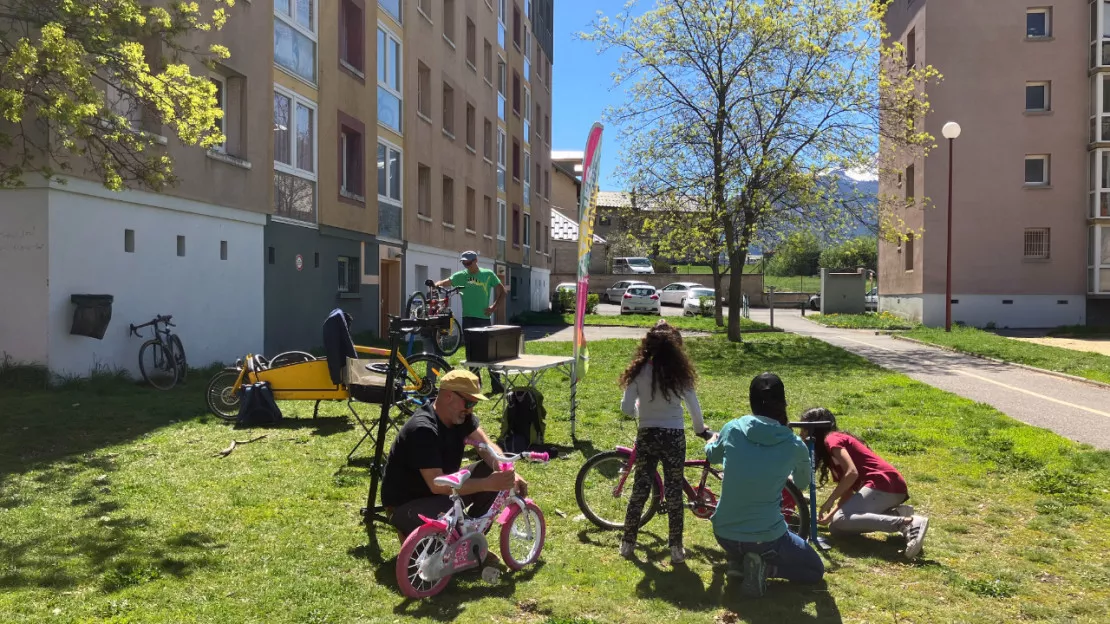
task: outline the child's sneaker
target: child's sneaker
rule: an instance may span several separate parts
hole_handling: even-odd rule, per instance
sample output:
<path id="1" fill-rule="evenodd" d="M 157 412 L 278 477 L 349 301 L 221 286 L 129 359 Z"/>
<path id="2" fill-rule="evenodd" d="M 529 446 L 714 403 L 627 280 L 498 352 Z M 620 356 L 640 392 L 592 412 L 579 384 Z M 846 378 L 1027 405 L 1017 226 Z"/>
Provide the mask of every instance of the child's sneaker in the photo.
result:
<path id="1" fill-rule="evenodd" d="M 741 583 L 741 593 L 746 596 L 753 597 L 762 597 L 766 589 L 766 564 L 761 556 L 753 552 L 749 552 L 744 555 L 742 562 L 743 579 Z"/>
<path id="2" fill-rule="evenodd" d="M 628 558 L 634 558 L 634 543 L 622 541 L 620 545 L 619 552 L 621 557 Z"/>
<path id="3" fill-rule="evenodd" d="M 927 517 L 923 516 L 913 516 L 912 522 L 904 528 L 904 535 L 906 536 L 907 542 L 905 553 L 906 558 L 911 560 L 917 557 L 920 553 L 923 547 L 929 521 Z"/>
<path id="4" fill-rule="evenodd" d="M 685 549 L 681 546 L 671 546 L 671 561 L 672 565 L 676 565 L 681 564 L 685 562 Z"/>
<path id="5" fill-rule="evenodd" d="M 908 504 L 901 504 L 893 507 L 889 510 L 890 514 L 902 517 L 912 517 L 915 511 L 913 506 Z"/>

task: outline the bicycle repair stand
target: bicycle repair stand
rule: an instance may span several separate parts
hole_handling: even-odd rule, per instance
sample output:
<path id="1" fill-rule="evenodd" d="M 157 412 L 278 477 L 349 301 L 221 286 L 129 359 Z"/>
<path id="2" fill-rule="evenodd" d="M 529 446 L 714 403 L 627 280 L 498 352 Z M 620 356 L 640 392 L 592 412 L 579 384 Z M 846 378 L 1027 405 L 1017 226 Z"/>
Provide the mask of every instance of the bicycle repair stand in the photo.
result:
<path id="1" fill-rule="evenodd" d="M 822 537 L 818 533 L 818 523 L 816 495 L 815 441 L 811 431 L 814 427 L 831 425 L 831 421 L 813 421 L 811 422 L 789 422 L 789 426 L 807 430 L 804 438 L 806 442 L 810 460 L 811 477 L 810 486 L 810 542 L 821 551 L 831 550 L 831 545 Z"/>

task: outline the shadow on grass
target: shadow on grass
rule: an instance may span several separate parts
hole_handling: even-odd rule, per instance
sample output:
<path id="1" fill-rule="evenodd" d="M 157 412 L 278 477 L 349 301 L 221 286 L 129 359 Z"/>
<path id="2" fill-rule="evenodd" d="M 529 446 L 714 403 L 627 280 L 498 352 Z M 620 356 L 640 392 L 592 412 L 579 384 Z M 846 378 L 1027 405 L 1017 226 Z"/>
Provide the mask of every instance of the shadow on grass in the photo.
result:
<path id="1" fill-rule="evenodd" d="M 280 422 L 271 425 L 236 428 L 238 430 L 288 430 L 311 429 L 313 435 L 325 437 L 350 431 L 356 428 L 356 424 L 351 418 L 344 416 L 321 416 L 316 418 L 284 417 Z"/>

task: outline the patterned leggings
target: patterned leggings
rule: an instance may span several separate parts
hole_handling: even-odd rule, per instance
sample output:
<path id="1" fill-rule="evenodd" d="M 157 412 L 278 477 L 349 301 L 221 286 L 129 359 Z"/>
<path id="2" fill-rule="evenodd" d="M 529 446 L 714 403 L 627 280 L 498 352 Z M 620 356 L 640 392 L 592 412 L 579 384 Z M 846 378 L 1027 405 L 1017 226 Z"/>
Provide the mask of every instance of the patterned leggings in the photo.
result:
<path id="1" fill-rule="evenodd" d="M 641 428 L 638 432 L 636 447 L 635 476 L 633 490 L 627 507 L 623 540 L 635 544 L 644 505 L 649 502 L 651 486 L 659 461 L 663 464 L 664 497 L 669 517 L 669 546 L 683 546 L 684 511 L 683 473 L 686 450 L 685 431 L 681 429 Z"/>

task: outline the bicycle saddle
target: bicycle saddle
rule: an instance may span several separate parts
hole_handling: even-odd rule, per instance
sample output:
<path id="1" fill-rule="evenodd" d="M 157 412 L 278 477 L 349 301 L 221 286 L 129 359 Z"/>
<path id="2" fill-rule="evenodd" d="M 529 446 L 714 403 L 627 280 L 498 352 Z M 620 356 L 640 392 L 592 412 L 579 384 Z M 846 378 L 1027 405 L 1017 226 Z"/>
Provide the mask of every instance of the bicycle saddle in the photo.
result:
<path id="1" fill-rule="evenodd" d="M 459 489 L 471 475 L 470 471 L 467 469 L 462 469 L 455 473 L 447 475 L 442 475 L 434 479 L 434 484 L 441 486 L 449 487 L 453 489 Z"/>

